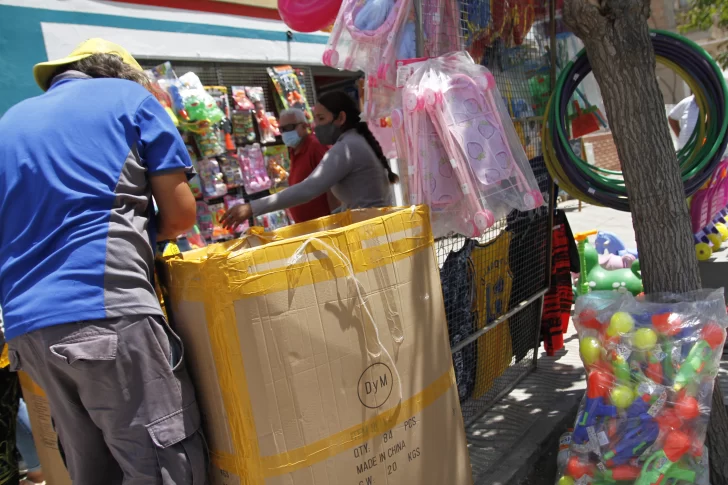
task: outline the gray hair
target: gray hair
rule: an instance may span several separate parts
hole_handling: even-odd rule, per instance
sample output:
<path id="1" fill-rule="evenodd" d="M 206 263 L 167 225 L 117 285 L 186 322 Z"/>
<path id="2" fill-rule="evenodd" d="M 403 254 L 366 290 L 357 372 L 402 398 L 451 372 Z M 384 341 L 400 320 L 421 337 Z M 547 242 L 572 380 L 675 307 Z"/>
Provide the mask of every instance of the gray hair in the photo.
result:
<path id="1" fill-rule="evenodd" d="M 279 119 L 283 118 L 284 115 L 289 115 L 293 116 L 297 123 L 306 123 L 307 121 L 304 113 L 302 109 L 296 108 L 290 108 L 282 111 L 280 115 Z"/>

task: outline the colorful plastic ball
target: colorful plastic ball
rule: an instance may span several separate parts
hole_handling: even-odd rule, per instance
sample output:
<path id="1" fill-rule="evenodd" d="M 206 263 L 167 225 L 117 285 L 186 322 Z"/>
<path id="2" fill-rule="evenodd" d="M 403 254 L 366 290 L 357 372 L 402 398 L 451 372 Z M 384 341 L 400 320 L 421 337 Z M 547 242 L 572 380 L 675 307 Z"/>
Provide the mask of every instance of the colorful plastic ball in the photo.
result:
<path id="1" fill-rule="evenodd" d="M 721 234 L 711 233 L 707 235 L 707 236 L 711 244 L 711 248 L 713 252 L 717 251 L 721 248 L 723 240 Z"/>
<path id="2" fill-rule="evenodd" d="M 699 261 L 705 261 L 709 260 L 712 255 L 711 245 L 702 242 L 695 245 L 696 256 Z"/>
<path id="3" fill-rule="evenodd" d="M 725 339 L 725 333 L 724 329 L 715 323 L 710 323 L 705 326 L 701 332 L 701 338 L 705 340 L 714 351 L 717 348 L 722 345 Z"/>
<path id="4" fill-rule="evenodd" d="M 674 408 L 678 416 L 682 419 L 687 421 L 697 418 L 700 414 L 699 406 L 698 402 L 693 396 L 687 396 L 680 399 L 675 403 Z"/>
<path id="5" fill-rule="evenodd" d="M 557 483 L 557 485 L 573 485 L 576 483 L 574 479 L 569 476 L 562 476 Z"/>
<path id="6" fill-rule="evenodd" d="M 610 323 L 607 329 L 607 336 L 611 338 L 619 335 L 623 335 L 631 332 L 634 327 L 635 322 L 632 316 L 625 312 L 615 312 L 610 319 Z"/>
<path id="7" fill-rule="evenodd" d="M 633 402 L 635 398 L 635 394 L 631 387 L 627 386 L 616 386 L 611 392 L 610 397 L 612 402 L 617 408 L 624 409 L 628 408 Z"/>
<path id="8" fill-rule="evenodd" d="M 682 321 L 678 314 L 672 313 L 660 313 L 652 315 L 652 323 L 656 330 L 662 334 L 669 336 L 675 336 L 682 330 Z"/>
<path id="9" fill-rule="evenodd" d="M 633 342 L 636 348 L 640 350 L 645 351 L 652 350 L 655 346 L 657 342 L 657 334 L 654 330 L 647 328 L 641 328 L 636 331 L 633 338 Z"/>
<path id="10" fill-rule="evenodd" d="M 721 223 L 717 223 L 715 226 L 723 241 L 728 241 L 728 228 L 725 224 Z"/>
<path id="11" fill-rule="evenodd" d="M 584 337 L 580 342 L 579 348 L 580 350 L 580 354 L 585 365 L 590 366 L 594 364 L 600 360 L 602 352 L 602 348 L 597 338 L 591 337 Z"/>

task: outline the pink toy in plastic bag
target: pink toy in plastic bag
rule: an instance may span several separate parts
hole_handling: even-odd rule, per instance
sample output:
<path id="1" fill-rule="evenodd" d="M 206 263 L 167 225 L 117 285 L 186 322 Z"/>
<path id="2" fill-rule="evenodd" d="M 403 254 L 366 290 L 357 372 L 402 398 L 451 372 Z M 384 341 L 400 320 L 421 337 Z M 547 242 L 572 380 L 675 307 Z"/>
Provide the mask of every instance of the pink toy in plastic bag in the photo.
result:
<path id="1" fill-rule="evenodd" d="M 545 203 L 536 181 L 492 75 L 486 68 L 476 65 L 466 53 L 457 53 L 449 56 L 432 59 L 409 66 L 409 76 L 402 90 L 403 111 L 393 113 L 393 121 L 401 116 L 398 148 L 402 146 L 406 153 L 404 158 L 408 161 L 408 189 L 412 203 L 428 203 L 435 213 L 448 214 L 439 225 L 436 219 L 432 229 L 440 235 L 446 230 L 453 230 L 469 237 L 478 237 L 498 219 L 515 209 L 523 211 L 534 209 Z"/>

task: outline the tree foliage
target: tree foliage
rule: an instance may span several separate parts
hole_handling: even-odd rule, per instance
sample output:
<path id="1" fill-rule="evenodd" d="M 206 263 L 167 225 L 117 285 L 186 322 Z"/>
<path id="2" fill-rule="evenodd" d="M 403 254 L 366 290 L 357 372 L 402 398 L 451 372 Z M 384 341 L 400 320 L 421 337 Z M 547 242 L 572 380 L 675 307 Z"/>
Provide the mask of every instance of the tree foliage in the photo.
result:
<path id="1" fill-rule="evenodd" d="M 722 30 L 728 30 L 728 0 L 692 0 L 688 8 L 680 16 L 679 28 L 682 33 L 694 31 L 704 31 L 709 30 L 715 26 Z M 721 51 L 716 59 L 724 68 L 728 68 L 728 43 L 720 47 Z"/>

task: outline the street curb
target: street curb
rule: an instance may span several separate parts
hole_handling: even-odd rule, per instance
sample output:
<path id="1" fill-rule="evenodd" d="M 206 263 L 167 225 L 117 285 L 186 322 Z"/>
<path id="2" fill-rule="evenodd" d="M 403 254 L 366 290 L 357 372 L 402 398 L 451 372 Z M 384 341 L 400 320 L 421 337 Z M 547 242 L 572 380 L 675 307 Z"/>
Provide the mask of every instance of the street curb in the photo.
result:
<path id="1" fill-rule="evenodd" d="M 509 451 L 505 453 L 499 466 L 478 477 L 476 485 L 528 485 L 528 481 L 521 481 L 527 478 L 541 456 L 550 451 L 551 446 L 558 446 L 558 438 L 568 428 L 573 426 L 578 407 L 582 398 L 582 393 L 575 393 L 558 402 L 554 408 L 544 411 L 545 416 L 541 418 L 522 435 Z"/>

